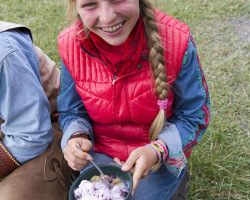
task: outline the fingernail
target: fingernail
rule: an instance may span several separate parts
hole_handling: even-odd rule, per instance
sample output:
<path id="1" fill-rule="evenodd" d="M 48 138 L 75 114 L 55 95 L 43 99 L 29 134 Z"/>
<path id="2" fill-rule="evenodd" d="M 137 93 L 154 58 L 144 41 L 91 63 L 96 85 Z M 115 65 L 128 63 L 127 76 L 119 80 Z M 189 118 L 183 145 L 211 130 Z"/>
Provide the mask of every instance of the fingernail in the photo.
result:
<path id="1" fill-rule="evenodd" d="M 86 156 L 86 160 L 92 160 L 91 156 Z"/>
<path id="2" fill-rule="evenodd" d="M 125 171 L 129 170 L 128 169 L 128 166 L 127 165 L 123 165 L 121 169 Z"/>

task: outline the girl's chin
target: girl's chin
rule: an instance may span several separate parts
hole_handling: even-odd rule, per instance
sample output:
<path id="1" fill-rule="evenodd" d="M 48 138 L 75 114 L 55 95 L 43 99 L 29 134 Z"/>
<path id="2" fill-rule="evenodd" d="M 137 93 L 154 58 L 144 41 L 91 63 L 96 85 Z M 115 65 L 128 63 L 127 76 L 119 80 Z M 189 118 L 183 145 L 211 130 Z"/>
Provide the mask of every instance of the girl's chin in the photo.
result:
<path id="1" fill-rule="evenodd" d="M 121 45 L 122 44 L 127 40 L 128 36 L 123 35 L 115 36 L 114 35 L 110 36 L 105 34 L 101 35 L 98 35 L 109 44 L 115 46 Z"/>
<path id="2" fill-rule="evenodd" d="M 117 40 L 105 40 L 107 43 L 113 46 L 118 46 L 124 43 L 126 40 L 124 40 L 124 41 L 120 39 L 115 39 Z"/>

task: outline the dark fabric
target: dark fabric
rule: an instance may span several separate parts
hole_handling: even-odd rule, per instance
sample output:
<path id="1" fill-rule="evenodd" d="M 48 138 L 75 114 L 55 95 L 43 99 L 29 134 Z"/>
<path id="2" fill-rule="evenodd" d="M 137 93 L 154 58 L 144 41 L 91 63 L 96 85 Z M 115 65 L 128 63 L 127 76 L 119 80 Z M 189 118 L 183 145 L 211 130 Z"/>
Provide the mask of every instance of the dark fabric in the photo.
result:
<path id="1" fill-rule="evenodd" d="M 190 187 L 190 182 L 189 184 L 190 179 L 190 175 L 188 170 L 186 170 L 185 174 L 178 188 L 175 192 L 173 196 L 172 196 L 170 200 L 184 200 L 188 198 L 189 191 Z"/>
<path id="2" fill-rule="evenodd" d="M 13 171 L 20 166 L 19 162 L 15 159 L 5 146 L 3 144 L 0 139 L 0 156 L 1 160 L 0 165 L 0 178 L 1 178 L 7 175 Z"/>

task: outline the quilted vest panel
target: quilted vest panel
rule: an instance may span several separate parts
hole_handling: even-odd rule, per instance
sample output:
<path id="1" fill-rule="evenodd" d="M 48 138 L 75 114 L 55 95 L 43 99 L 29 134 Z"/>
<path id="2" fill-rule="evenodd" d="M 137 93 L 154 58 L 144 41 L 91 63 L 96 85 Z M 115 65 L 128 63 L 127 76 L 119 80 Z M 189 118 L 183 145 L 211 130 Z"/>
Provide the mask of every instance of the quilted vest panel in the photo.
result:
<path id="1" fill-rule="evenodd" d="M 129 154 L 136 148 L 144 145 L 149 142 L 148 135 L 149 127 L 156 116 L 159 110 L 157 103 L 157 97 L 154 91 L 154 83 L 148 60 L 148 50 L 145 43 L 145 49 L 142 54 L 140 64 L 134 67 L 132 71 L 128 74 L 122 75 L 115 78 L 114 76 L 95 52 L 93 45 L 89 39 L 85 39 L 85 41 L 80 41 L 76 36 L 77 25 L 73 25 L 60 33 L 58 40 L 59 52 L 62 59 L 72 76 L 76 84 L 76 89 L 81 97 L 86 109 L 93 121 L 92 125 L 95 139 L 94 151 L 107 154 L 112 157 L 117 157 L 122 160 L 126 160 Z M 165 55 L 167 73 L 169 88 L 169 92 L 168 97 L 169 101 L 166 113 L 167 118 L 171 117 L 174 97 L 171 87 L 180 72 L 183 57 L 188 43 L 189 31 L 189 27 L 181 22 L 156 10 L 157 20 L 159 28 L 159 35 L 163 38 L 162 43 L 166 50 Z"/>

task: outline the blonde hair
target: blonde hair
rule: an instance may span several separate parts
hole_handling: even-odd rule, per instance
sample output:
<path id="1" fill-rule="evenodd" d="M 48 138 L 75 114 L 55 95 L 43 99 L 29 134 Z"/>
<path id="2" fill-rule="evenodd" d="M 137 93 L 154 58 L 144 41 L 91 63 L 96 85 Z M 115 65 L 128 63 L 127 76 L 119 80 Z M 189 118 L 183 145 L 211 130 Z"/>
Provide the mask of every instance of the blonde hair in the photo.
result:
<path id="1" fill-rule="evenodd" d="M 145 34 L 148 40 L 148 47 L 150 51 L 149 55 L 149 59 L 151 67 L 155 80 L 156 92 L 160 100 L 166 100 L 168 93 L 168 88 L 166 72 L 164 54 L 164 49 L 161 44 L 161 39 L 158 33 L 158 27 L 155 21 L 156 17 L 153 11 L 153 7 L 152 3 L 148 0 L 139 0 L 141 15 L 145 28 Z M 160 109 L 149 130 L 149 141 L 155 141 L 161 131 L 166 120 L 166 115 L 164 109 Z M 67 12 L 67 16 L 70 21 L 73 22 L 75 17 L 79 19 L 79 17 L 77 14 L 74 16 L 73 12 L 75 5 L 75 0 L 69 0 Z"/>
<path id="2" fill-rule="evenodd" d="M 150 51 L 149 55 L 149 59 L 155 80 L 156 92 L 160 100 L 166 100 L 168 93 L 168 88 L 166 72 L 164 54 L 164 49 L 161 44 L 161 39 L 158 33 L 158 27 L 155 21 L 156 17 L 153 11 L 153 6 L 149 0 L 139 0 L 140 5 L 141 15 L 145 28 L 145 34 L 148 40 L 148 47 Z M 149 141 L 155 141 L 161 131 L 166 120 L 166 115 L 164 109 L 160 109 L 149 130 Z"/>
<path id="3" fill-rule="evenodd" d="M 78 15 L 73 14 L 74 12 L 75 4 L 75 0 L 69 0 L 68 3 L 67 12 L 66 13 L 68 20 L 72 22 L 73 23 L 74 22 L 76 17 L 78 17 Z"/>

